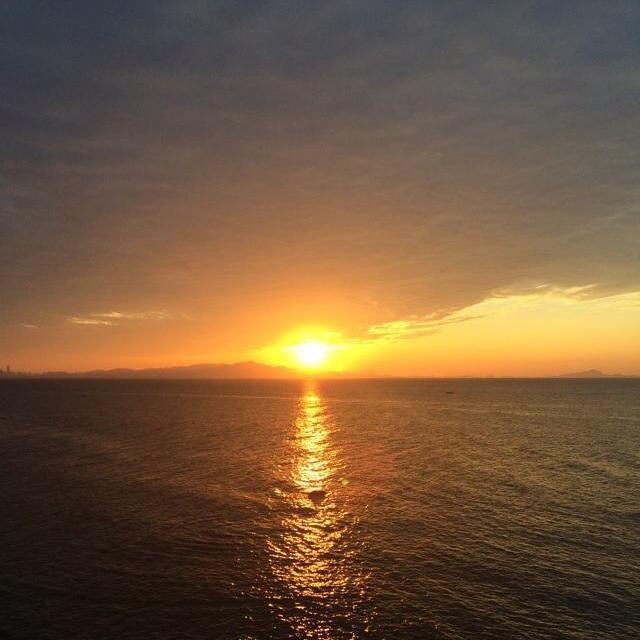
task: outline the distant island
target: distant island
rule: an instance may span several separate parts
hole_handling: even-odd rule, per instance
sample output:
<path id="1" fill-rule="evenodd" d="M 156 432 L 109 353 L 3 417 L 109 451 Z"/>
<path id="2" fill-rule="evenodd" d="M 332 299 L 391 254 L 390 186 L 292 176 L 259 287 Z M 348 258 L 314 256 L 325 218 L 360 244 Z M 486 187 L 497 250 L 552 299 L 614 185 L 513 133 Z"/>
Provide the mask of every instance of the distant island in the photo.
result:
<path id="1" fill-rule="evenodd" d="M 597 369 L 591 369 L 583 371 L 563 374 L 556 376 L 562 378 L 634 378 L 639 376 L 631 375 L 618 374 L 616 373 L 612 374 L 608 374 L 601 371 Z"/>

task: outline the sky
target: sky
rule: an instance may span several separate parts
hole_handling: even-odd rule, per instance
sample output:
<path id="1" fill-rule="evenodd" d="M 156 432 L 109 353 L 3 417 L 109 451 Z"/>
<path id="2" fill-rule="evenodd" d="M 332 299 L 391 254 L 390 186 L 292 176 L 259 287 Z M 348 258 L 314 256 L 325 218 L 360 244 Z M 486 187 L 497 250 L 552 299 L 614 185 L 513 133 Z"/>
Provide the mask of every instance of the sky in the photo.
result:
<path id="1" fill-rule="evenodd" d="M 8 0 L 0 6 L 0 360 L 22 370 L 141 367 L 250 360 L 291 365 L 288 345 L 315 339 L 331 346 L 326 366 L 332 370 L 399 375 L 546 375 L 590 368 L 640 374 L 640 19 L 640 5 L 633 1 L 453 1 L 199 2 L 112 0 L 108 2 Z"/>

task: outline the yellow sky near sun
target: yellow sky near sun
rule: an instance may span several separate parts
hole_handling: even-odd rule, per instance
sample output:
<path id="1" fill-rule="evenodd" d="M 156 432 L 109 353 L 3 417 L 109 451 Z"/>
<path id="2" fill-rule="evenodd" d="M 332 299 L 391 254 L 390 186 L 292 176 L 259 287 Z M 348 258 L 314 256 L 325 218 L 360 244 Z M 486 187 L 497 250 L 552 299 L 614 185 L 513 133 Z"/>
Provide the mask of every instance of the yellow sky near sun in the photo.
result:
<path id="1" fill-rule="evenodd" d="M 387 314 L 388 320 L 371 325 L 356 305 L 333 304 L 329 294 L 296 305 L 291 301 L 272 300 L 271 306 L 254 301 L 255 306 L 213 324 L 209 315 L 196 313 L 168 316 L 159 313 L 89 316 L 99 324 L 62 323 L 47 328 L 19 327 L 23 339 L 29 338 L 19 361 L 5 357 L 14 369 L 37 371 L 51 369 L 82 370 L 97 368 L 128 367 L 137 368 L 187 365 L 202 362 L 234 362 L 249 360 L 293 368 L 306 375 L 334 372 L 357 375 L 440 376 L 539 376 L 595 368 L 608 372 L 640 374 L 640 292 L 593 298 L 593 289 L 541 286 L 522 293 L 495 294 L 478 303 L 456 311 L 424 317 Z M 6 343 L 18 338 L 7 334 Z"/>
<path id="2" fill-rule="evenodd" d="M 282 365 L 306 370 L 408 375 L 544 375 L 593 368 L 630 374 L 637 373 L 640 367 L 640 293 L 623 294 L 594 299 L 587 298 L 588 288 L 564 289 L 541 288 L 525 294 L 497 295 L 438 320 L 413 318 L 370 327 L 363 335 L 349 337 L 325 327 L 309 327 L 292 331 L 270 345 L 251 354 L 258 360 L 274 365 Z M 300 358 L 300 350 L 310 345 L 324 345 L 320 361 L 309 363 Z"/>

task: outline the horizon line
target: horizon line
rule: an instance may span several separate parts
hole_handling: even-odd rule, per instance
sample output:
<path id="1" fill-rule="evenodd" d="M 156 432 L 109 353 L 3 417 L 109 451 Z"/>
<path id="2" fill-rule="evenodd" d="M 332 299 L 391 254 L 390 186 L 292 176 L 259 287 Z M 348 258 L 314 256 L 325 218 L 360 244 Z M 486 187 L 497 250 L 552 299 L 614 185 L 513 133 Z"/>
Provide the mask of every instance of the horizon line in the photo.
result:
<path id="1" fill-rule="evenodd" d="M 262 366 L 265 370 L 290 372 L 290 375 L 276 376 L 258 375 L 232 376 L 200 376 L 188 377 L 180 376 L 173 378 L 169 376 L 159 379 L 172 380 L 214 380 L 218 379 L 235 380 L 302 380 L 312 378 L 331 380 L 348 379 L 370 380 L 375 379 L 407 379 L 411 380 L 428 379 L 598 379 L 606 378 L 631 379 L 640 377 L 640 373 L 606 373 L 599 369 L 593 368 L 565 373 L 557 373 L 541 375 L 500 375 L 492 374 L 476 375 L 470 374 L 448 375 L 402 375 L 312 370 L 306 372 L 282 365 L 271 365 L 251 360 L 244 360 L 230 363 L 218 362 L 201 362 L 185 365 L 169 365 L 137 368 L 125 367 L 98 368 L 78 371 L 56 370 L 31 371 L 11 370 L 8 364 L 6 369 L 0 369 L 0 378 L 75 378 L 79 377 L 87 379 L 133 379 L 127 374 L 137 374 L 136 379 L 158 380 L 158 376 L 151 373 L 169 373 L 173 370 L 187 370 L 202 367 L 217 367 L 221 368 L 247 366 Z M 147 372 L 151 375 L 145 376 Z"/>

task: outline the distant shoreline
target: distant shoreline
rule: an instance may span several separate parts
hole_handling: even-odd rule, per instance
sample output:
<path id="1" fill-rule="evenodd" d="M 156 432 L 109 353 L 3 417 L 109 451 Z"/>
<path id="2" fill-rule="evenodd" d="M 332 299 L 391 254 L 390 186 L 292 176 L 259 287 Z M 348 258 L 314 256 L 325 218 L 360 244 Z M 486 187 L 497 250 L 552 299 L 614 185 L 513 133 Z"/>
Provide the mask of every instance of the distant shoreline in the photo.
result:
<path id="1" fill-rule="evenodd" d="M 639 375 L 607 374 L 597 369 L 591 369 L 579 372 L 546 376 L 412 376 L 358 375 L 328 371 L 305 373 L 281 366 L 271 366 L 251 361 L 227 364 L 218 364 L 206 363 L 184 366 L 136 369 L 122 368 L 90 370 L 83 372 L 49 371 L 40 373 L 5 371 L 0 372 L 0 379 L 59 379 L 142 380 L 302 380 L 311 378 L 326 380 L 401 380 L 405 379 L 416 380 L 469 380 L 473 379 L 486 380 L 511 379 L 635 379 Z"/>
<path id="2" fill-rule="evenodd" d="M 73 381 L 170 381 L 177 382 L 181 381 L 202 382 L 245 381 L 264 382 L 292 382 L 309 380 L 342 382 L 355 381 L 502 381 L 514 380 L 549 381 L 569 380 L 573 381 L 584 380 L 592 381 L 597 380 L 607 381 L 640 380 L 640 375 L 636 375 L 584 376 L 569 376 L 565 375 L 547 376 L 401 376 L 314 376 L 260 377 L 198 377 L 122 376 L 108 376 L 77 374 L 56 375 L 44 374 L 14 374 L 10 375 L 0 375 L 0 381 L 32 380 Z"/>

